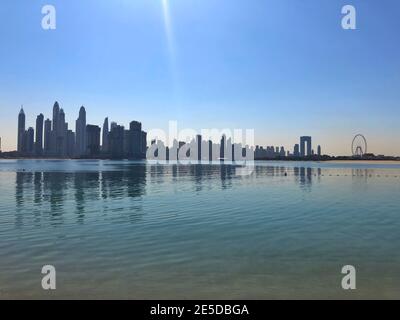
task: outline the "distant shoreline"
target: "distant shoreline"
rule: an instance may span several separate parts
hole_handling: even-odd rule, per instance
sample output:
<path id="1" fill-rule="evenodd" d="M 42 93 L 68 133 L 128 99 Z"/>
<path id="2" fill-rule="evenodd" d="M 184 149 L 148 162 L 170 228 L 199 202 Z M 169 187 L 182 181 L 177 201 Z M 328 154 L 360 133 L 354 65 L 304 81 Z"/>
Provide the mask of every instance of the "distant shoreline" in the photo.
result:
<path id="1" fill-rule="evenodd" d="M 278 161 L 295 162 L 316 162 L 339 163 L 364 163 L 389 164 L 391 163 L 396 164 L 400 163 L 400 158 L 394 157 L 389 157 L 386 159 L 379 158 L 377 159 L 363 159 L 341 158 L 337 159 L 333 158 L 296 158 L 282 158 L 260 159 L 256 159 L 253 161 L 273 161 L 280 162 Z M 99 160 L 122 161 L 145 161 L 148 159 L 144 159 L 114 158 L 116 159 L 110 158 L 59 158 L 51 157 L 47 158 L 43 157 L 31 157 L 33 158 L 25 157 L 5 157 L 0 155 L 0 160 L 32 160 L 36 161 L 40 160 L 63 161 L 78 161 Z M 176 160 L 162 160 L 166 162 L 171 161 L 176 162 Z"/>

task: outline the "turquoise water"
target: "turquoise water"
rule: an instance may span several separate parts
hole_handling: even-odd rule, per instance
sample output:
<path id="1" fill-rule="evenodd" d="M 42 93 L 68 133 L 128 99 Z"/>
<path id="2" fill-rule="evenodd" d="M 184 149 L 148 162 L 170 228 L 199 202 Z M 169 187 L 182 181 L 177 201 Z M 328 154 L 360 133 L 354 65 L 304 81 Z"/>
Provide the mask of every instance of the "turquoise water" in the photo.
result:
<path id="1" fill-rule="evenodd" d="M 138 299 L 213 299 L 382 298 L 400 298 L 400 165 L 296 162 L 256 162 L 253 174 L 241 175 L 237 166 L 230 164 L 221 165 L 157 164 L 123 161 L 66 161 L 0 160 L 0 298 L 115 298 Z M 54 265 L 57 271 L 57 290 L 45 292 L 41 287 L 41 267 L 48 264 Z M 357 269 L 357 290 L 345 292 L 341 287 L 341 267 L 350 264 Z"/>

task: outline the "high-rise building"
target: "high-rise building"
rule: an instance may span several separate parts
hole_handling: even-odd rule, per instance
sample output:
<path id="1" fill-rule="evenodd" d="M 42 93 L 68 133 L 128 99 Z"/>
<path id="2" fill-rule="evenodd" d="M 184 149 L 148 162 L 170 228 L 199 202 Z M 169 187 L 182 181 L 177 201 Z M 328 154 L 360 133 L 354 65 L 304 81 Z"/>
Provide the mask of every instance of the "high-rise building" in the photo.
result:
<path id="1" fill-rule="evenodd" d="M 312 154 L 312 138 L 309 136 L 303 136 L 301 137 L 300 138 L 300 155 L 303 157 L 307 156 L 311 156 Z M 305 145 L 307 142 L 307 151 L 306 153 Z"/>
<path id="2" fill-rule="evenodd" d="M 113 128 L 117 127 L 117 123 L 115 122 L 111 122 L 110 127 L 110 132 Z"/>
<path id="3" fill-rule="evenodd" d="M 68 130 L 67 133 L 67 150 L 66 155 L 70 158 L 74 157 L 75 153 L 75 134 L 72 130 Z"/>
<path id="4" fill-rule="evenodd" d="M 52 133 L 51 130 L 51 126 L 52 124 L 50 119 L 46 119 L 44 126 L 44 152 L 47 156 L 50 153 Z"/>
<path id="5" fill-rule="evenodd" d="M 197 135 L 196 137 L 197 151 L 197 155 L 198 159 L 196 160 L 201 161 L 202 157 L 201 149 L 202 145 L 202 137 L 201 135 Z"/>
<path id="6" fill-rule="evenodd" d="M 61 110 L 60 108 L 59 113 L 58 124 L 56 144 L 56 153 L 58 156 L 65 157 L 67 152 L 67 124 L 65 121 L 65 114 L 62 108 Z"/>
<path id="7" fill-rule="evenodd" d="M 90 156 L 94 156 L 99 154 L 100 152 L 100 137 L 101 129 L 99 126 L 93 125 L 87 125 L 86 128 L 86 132 L 87 150 L 86 154 Z"/>
<path id="8" fill-rule="evenodd" d="M 300 155 L 300 149 L 299 144 L 295 144 L 293 154 L 295 157 L 299 157 Z"/>
<path id="9" fill-rule="evenodd" d="M 144 159 L 146 158 L 147 148 L 147 132 L 143 131 L 141 131 L 141 158 Z"/>
<path id="10" fill-rule="evenodd" d="M 317 150 L 317 154 L 320 158 L 321 154 L 321 147 L 322 146 L 318 145 Z"/>
<path id="11" fill-rule="evenodd" d="M 35 154 L 34 153 L 34 129 L 31 127 L 30 126 L 26 132 L 26 154 L 31 155 Z"/>
<path id="12" fill-rule="evenodd" d="M 279 152 L 279 156 L 281 157 L 285 157 L 286 153 L 284 148 L 282 145 Z"/>
<path id="13" fill-rule="evenodd" d="M 130 146 L 130 134 L 129 130 L 124 130 L 123 147 L 123 151 L 124 157 L 128 157 Z"/>
<path id="14" fill-rule="evenodd" d="M 122 159 L 124 156 L 124 135 L 125 131 L 123 126 L 120 126 L 115 123 L 115 125 L 112 125 L 112 128 L 109 135 L 109 140 L 110 152 L 112 157 L 118 159 Z"/>
<path id="15" fill-rule="evenodd" d="M 35 149 L 35 153 L 37 156 L 41 156 L 43 153 L 43 124 L 44 118 L 43 114 L 41 114 L 37 116 L 36 121 L 36 132 Z"/>
<path id="16" fill-rule="evenodd" d="M 140 122 L 136 121 L 132 121 L 131 123 L 130 121 L 130 127 L 128 135 L 127 149 L 127 153 L 128 157 L 136 159 L 140 159 L 142 155 L 142 146 L 141 148 L 142 140 L 142 126 Z"/>
<path id="17" fill-rule="evenodd" d="M 225 157 L 225 153 L 226 141 L 226 137 L 224 134 L 221 139 L 220 146 L 220 158 L 222 161 Z"/>
<path id="18" fill-rule="evenodd" d="M 23 142 L 25 130 L 25 114 L 22 106 L 19 114 L 18 117 L 18 125 L 17 144 L 17 150 L 19 153 L 23 152 Z"/>
<path id="19" fill-rule="evenodd" d="M 103 153 L 107 153 L 109 148 L 109 129 L 108 118 L 109 117 L 105 118 L 103 126 L 102 139 L 102 151 Z"/>
<path id="20" fill-rule="evenodd" d="M 57 101 L 54 103 L 53 110 L 52 129 L 52 132 L 51 137 L 52 135 L 51 142 L 50 153 L 53 155 L 57 155 L 57 142 L 58 132 L 59 124 L 58 126 L 59 120 L 59 114 L 60 110 L 58 102 Z"/>
<path id="21" fill-rule="evenodd" d="M 58 122 L 60 109 L 59 107 L 59 103 L 57 101 L 54 103 L 53 110 L 53 118 L 52 122 L 53 126 L 52 130 L 55 132 L 57 132 L 58 128 Z"/>
<path id="22" fill-rule="evenodd" d="M 81 156 L 85 155 L 86 151 L 86 112 L 84 107 L 82 106 L 80 109 L 78 118 L 76 121 L 76 150 L 77 156 Z"/>

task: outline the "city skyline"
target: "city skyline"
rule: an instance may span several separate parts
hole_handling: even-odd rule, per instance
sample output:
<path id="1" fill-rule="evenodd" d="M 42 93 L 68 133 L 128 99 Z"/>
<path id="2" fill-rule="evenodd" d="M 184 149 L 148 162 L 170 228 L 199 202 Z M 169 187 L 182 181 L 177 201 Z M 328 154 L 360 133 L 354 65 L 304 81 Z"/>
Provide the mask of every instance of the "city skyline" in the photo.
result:
<path id="1" fill-rule="evenodd" d="M 274 159 L 290 158 L 297 159 L 301 158 L 318 160 L 323 158 L 322 149 L 320 145 L 314 150 L 311 136 L 300 136 L 300 143 L 295 144 L 292 151 L 286 150 L 284 146 L 264 146 L 255 145 L 246 138 L 242 142 L 243 136 L 238 142 L 229 132 L 222 132 L 220 138 L 217 133 L 210 136 L 204 137 L 199 133 L 191 137 L 187 136 L 185 141 L 179 140 L 178 136 L 167 137 L 171 144 L 157 136 L 148 136 L 147 132 L 143 131 L 141 122 L 134 120 L 129 122 L 129 129 L 125 129 L 124 125 L 112 121 L 109 126 L 109 117 L 105 118 L 102 127 L 87 123 L 87 115 L 85 107 L 81 105 L 75 124 L 75 132 L 65 120 L 67 114 L 57 101 L 53 104 L 52 121 L 49 117 L 45 120 L 42 112 L 36 118 L 36 127 L 27 126 L 25 112 L 22 105 L 18 115 L 17 130 L 17 148 L 15 156 L 24 157 L 73 159 L 90 158 L 129 159 L 186 160 L 211 161 L 251 161 L 255 159 Z M 151 147 L 150 152 L 148 152 L 148 137 Z M 364 149 L 360 149 L 362 155 Z"/>
<path id="2" fill-rule="evenodd" d="M 102 127 L 98 125 L 88 124 L 86 120 L 86 110 L 84 106 L 80 107 L 78 117 L 75 122 L 75 132 L 66 121 L 64 110 L 56 100 L 53 106 L 52 121 L 48 118 L 44 121 L 43 112 L 36 116 L 36 127 L 27 126 L 25 113 L 22 105 L 18 115 L 17 132 L 17 149 L 12 151 L 23 157 L 55 157 L 67 159 L 84 158 L 146 159 L 148 144 L 158 146 L 152 152 L 150 158 L 162 160 L 159 156 L 154 157 L 153 152 L 160 147 L 165 151 L 158 149 L 157 153 L 163 153 L 164 160 L 182 160 L 175 156 L 170 157 L 170 150 L 175 149 L 186 160 L 234 160 L 245 155 L 252 149 L 253 156 L 246 160 L 257 159 L 301 159 L 326 160 L 332 157 L 349 157 L 345 155 L 330 155 L 323 153 L 321 145 L 313 145 L 311 136 L 300 136 L 299 143 L 295 143 L 292 150 L 282 145 L 270 145 L 264 146 L 252 143 L 247 140 L 236 142 L 231 132 L 222 130 L 221 137 L 217 139 L 220 144 L 215 144 L 216 132 L 211 136 L 203 140 L 202 131 L 192 136 L 186 136 L 185 140 L 179 140 L 178 136 L 169 136 L 172 132 L 165 134 L 165 140 L 159 138 L 159 128 L 149 136 L 146 131 L 142 131 L 142 123 L 135 120 L 129 121 L 129 129 L 125 130 L 125 126 L 114 121 L 109 124 L 109 116 L 105 117 Z M 352 140 L 352 157 L 359 158 L 365 155 L 367 159 L 399 158 L 398 156 L 378 154 L 367 152 L 367 142 L 363 134 L 357 134 Z M 185 156 L 190 148 L 190 156 Z M 2 151 L 0 136 L 0 152 Z M 360 143 L 356 138 L 363 139 Z M 209 129 L 204 131 L 208 135 Z M 196 130 L 189 129 L 192 133 Z M 224 153 L 229 155 L 224 158 Z"/>
<path id="3" fill-rule="evenodd" d="M 99 157 L 116 158 L 145 159 L 147 146 L 147 133 L 142 130 L 142 124 L 134 120 L 129 122 L 129 127 L 126 131 L 124 126 L 115 122 L 111 122 L 111 127 L 108 126 L 108 116 L 104 121 L 102 129 L 99 125 L 91 124 L 87 122 L 85 106 L 81 106 L 79 110 L 78 117 L 75 122 L 75 131 L 70 127 L 66 119 L 64 110 L 56 100 L 53 106 L 52 118 L 47 118 L 44 122 L 44 116 L 41 112 L 36 118 L 36 126 L 34 127 L 27 125 L 25 112 L 22 105 L 18 115 L 17 132 L 17 156 L 25 157 L 50 158 L 54 157 L 63 159 L 84 158 L 95 158 Z"/>
<path id="4" fill-rule="evenodd" d="M 393 13 L 400 9 L 400 4 L 389 2 L 384 5 L 371 1 L 351 1 L 357 9 L 357 30 L 343 30 L 340 26 L 342 1 L 322 2 L 313 0 L 301 3 L 285 0 L 238 2 L 204 0 L 200 2 L 174 1 L 123 1 L 116 3 L 101 1 L 51 1 L 57 10 L 57 29 L 45 32 L 41 27 L 40 1 L 17 1 L 5 3 L 0 18 L 2 45 L 8 49 L 1 52 L 0 134 L 3 152 L 14 150 L 17 143 L 14 121 L 22 103 L 27 114 L 26 122 L 33 126 L 38 114 L 51 112 L 48 107 L 57 99 L 66 109 L 73 110 L 83 104 L 93 110 L 87 122 L 101 125 L 109 110 L 113 109 L 113 120 L 121 123 L 128 119 L 141 119 L 147 130 L 154 128 L 167 129 L 169 119 L 199 131 L 202 127 L 219 128 L 254 128 L 256 145 L 284 145 L 291 149 L 303 134 L 311 135 L 327 154 L 350 155 L 350 140 L 356 133 L 363 133 L 368 139 L 370 150 L 377 154 L 400 155 L 398 120 L 400 95 L 399 91 L 400 47 L 397 43 L 397 32 L 400 23 Z M 65 119 L 73 127 L 76 119 L 67 114 Z"/>

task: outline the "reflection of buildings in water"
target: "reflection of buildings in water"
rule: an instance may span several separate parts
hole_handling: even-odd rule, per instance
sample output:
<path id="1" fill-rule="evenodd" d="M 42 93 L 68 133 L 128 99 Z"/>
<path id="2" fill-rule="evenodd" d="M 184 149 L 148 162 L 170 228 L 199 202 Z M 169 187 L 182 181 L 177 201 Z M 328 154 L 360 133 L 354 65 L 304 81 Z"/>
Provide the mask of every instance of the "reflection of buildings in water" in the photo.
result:
<path id="1" fill-rule="evenodd" d="M 92 205 L 98 203 L 100 199 L 122 200 L 127 198 L 130 199 L 139 197 L 145 193 L 146 177 L 146 165 L 126 167 L 123 171 L 93 172 L 76 172 L 72 173 L 66 172 L 16 172 L 16 184 L 15 197 L 17 210 L 16 215 L 16 224 L 20 226 L 23 224 L 23 210 L 32 210 L 32 205 L 35 218 L 39 218 L 44 212 L 48 212 L 47 205 L 50 207 L 50 219 L 54 220 L 60 223 L 64 212 L 69 212 L 71 200 L 75 201 L 75 206 L 78 222 L 83 222 L 88 203 Z M 127 212 L 137 219 L 137 213 L 142 207 L 136 202 L 134 206 L 127 202 L 121 202 L 123 211 Z M 100 204 L 103 210 L 105 208 Z"/>
<path id="2" fill-rule="evenodd" d="M 24 186 L 26 179 L 30 173 L 20 172 L 16 172 L 16 187 L 15 196 L 17 208 L 23 206 L 24 202 L 24 190 L 25 186 Z"/>
<path id="3" fill-rule="evenodd" d="M 256 176 L 285 177 L 294 177 L 296 182 L 302 187 L 310 187 L 314 180 L 320 182 L 323 175 L 323 171 L 320 167 L 316 168 L 308 167 L 292 167 L 267 165 L 267 166 L 255 165 L 254 171 Z"/>
<path id="4" fill-rule="evenodd" d="M 44 199 L 48 198 L 47 199 L 50 204 L 50 209 L 51 217 L 57 219 L 57 217 L 61 217 L 63 213 L 63 210 L 66 193 L 68 192 L 68 185 L 67 183 L 70 177 L 70 174 L 63 172 L 43 172 L 43 185 L 44 187 L 43 192 L 45 196 Z"/>
<path id="5" fill-rule="evenodd" d="M 222 189 L 230 188 L 233 183 L 233 179 L 241 177 L 235 174 L 239 166 L 225 163 L 216 165 L 210 164 L 175 164 L 161 166 L 156 164 L 150 165 L 151 181 L 155 183 L 165 183 L 165 177 L 170 176 L 173 182 L 177 182 L 181 178 L 190 178 L 194 182 L 196 191 L 200 191 L 204 185 L 204 181 L 220 178 Z M 294 176 L 296 180 L 302 187 L 311 186 L 314 176 L 319 182 L 322 175 L 322 168 L 300 167 L 270 166 L 256 166 L 254 168 L 254 176 L 287 177 Z"/>
<path id="6" fill-rule="evenodd" d="M 136 198 L 144 195 L 145 193 L 146 179 L 146 165 L 142 164 L 138 165 L 129 167 L 129 169 L 124 171 L 124 177 L 127 182 L 127 196 L 131 198 Z"/>
<path id="7" fill-rule="evenodd" d="M 232 187 L 232 176 L 236 174 L 236 166 L 222 164 L 220 165 L 221 173 L 221 185 L 222 189 L 227 189 Z"/>
<path id="8" fill-rule="evenodd" d="M 359 168 L 357 169 L 352 169 L 352 180 L 353 188 L 358 191 L 364 191 L 368 187 L 367 183 L 368 179 L 374 175 L 375 175 L 375 170 L 373 169 Z"/>
<path id="9" fill-rule="evenodd" d="M 236 171 L 237 165 L 225 164 L 196 164 L 171 162 L 167 165 L 149 164 L 150 180 L 151 183 L 162 183 L 177 182 L 181 179 L 190 179 L 194 184 L 196 193 L 202 190 L 206 181 L 210 182 L 220 178 L 221 182 L 221 187 L 224 189 L 230 187 L 232 178 L 236 175 Z"/>
<path id="10" fill-rule="evenodd" d="M 299 182 L 301 187 L 310 187 L 312 183 L 312 168 L 308 167 L 307 168 L 303 167 L 300 167 Z"/>
<path id="11" fill-rule="evenodd" d="M 32 180 L 33 176 L 31 172 L 16 172 L 16 185 L 15 194 L 16 208 L 15 225 L 18 229 L 23 226 L 24 214 L 25 214 L 24 209 L 24 203 L 29 200 L 25 198 L 29 196 L 32 186 Z"/>
<path id="12" fill-rule="evenodd" d="M 366 179 L 366 178 L 371 177 L 376 174 L 374 169 L 362 168 L 364 169 L 359 168 L 357 169 L 352 169 L 352 176 L 355 177 L 359 178 L 362 177 Z"/>
<path id="13" fill-rule="evenodd" d="M 73 178 L 73 184 L 75 204 L 76 208 L 77 220 L 80 224 L 84 221 L 85 213 L 85 203 L 89 201 L 98 201 L 100 198 L 100 172 L 76 172 L 71 174 Z"/>
<path id="14" fill-rule="evenodd" d="M 301 167 L 296 167 L 274 166 L 255 166 L 255 172 L 256 176 L 262 176 L 264 175 L 272 177 L 287 177 L 294 176 L 296 182 L 302 187 L 310 187 L 312 184 L 314 176 L 318 180 L 316 181 L 320 181 L 320 177 L 322 176 L 322 172 L 321 168 Z"/>
<path id="15" fill-rule="evenodd" d="M 33 181 L 34 189 L 34 203 L 37 205 L 41 203 L 42 201 L 42 196 L 43 192 L 42 187 L 43 186 L 42 181 L 42 172 L 35 172 L 34 175 L 34 183 Z"/>

